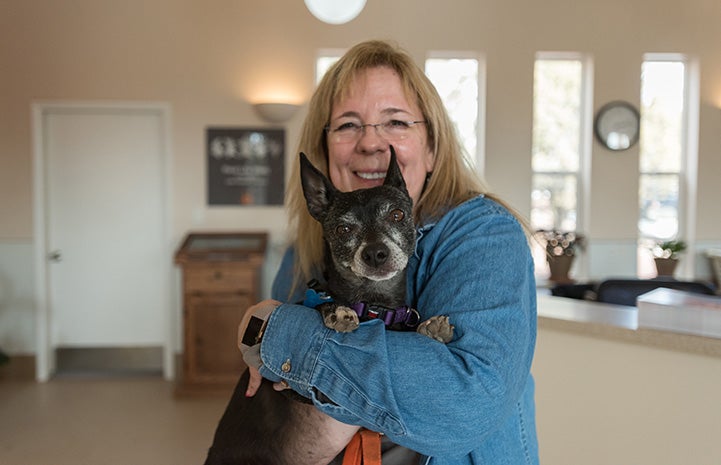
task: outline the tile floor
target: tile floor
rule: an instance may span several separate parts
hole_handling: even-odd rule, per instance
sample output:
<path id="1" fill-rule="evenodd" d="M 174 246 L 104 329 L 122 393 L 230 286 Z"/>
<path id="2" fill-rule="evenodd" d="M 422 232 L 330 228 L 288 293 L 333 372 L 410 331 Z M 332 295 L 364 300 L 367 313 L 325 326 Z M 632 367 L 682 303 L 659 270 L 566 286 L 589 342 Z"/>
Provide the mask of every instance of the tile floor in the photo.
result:
<path id="1" fill-rule="evenodd" d="M 47 383 L 0 380 L 0 465 L 202 465 L 216 425 L 227 403 L 224 397 L 176 398 L 173 394 L 174 384 L 153 376 L 117 378 L 81 376 L 56 377 Z"/>

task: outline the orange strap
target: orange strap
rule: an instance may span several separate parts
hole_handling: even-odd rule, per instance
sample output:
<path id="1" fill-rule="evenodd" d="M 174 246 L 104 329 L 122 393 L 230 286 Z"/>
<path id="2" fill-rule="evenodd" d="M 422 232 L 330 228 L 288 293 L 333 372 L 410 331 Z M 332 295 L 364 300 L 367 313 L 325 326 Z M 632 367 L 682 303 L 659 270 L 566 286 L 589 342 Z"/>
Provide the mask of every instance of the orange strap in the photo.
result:
<path id="1" fill-rule="evenodd" d="M 342 465 L 381 465 L 381 446 L 380 435 L 381 434 L 363 429 L 355 434 L 346 448 Z"/>

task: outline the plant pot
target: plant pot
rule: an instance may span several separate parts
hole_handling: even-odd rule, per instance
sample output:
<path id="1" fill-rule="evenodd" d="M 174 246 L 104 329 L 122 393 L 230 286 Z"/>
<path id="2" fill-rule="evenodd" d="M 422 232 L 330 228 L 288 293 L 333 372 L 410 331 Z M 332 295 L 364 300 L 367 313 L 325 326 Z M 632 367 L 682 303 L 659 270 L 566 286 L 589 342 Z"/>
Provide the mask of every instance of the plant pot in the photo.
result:
<path id="1" fill-rule="evenodd" d="M 550 275 L 549 280 L 560 284 L 574 282 L 569 276 L 569 274 L 572 264 L 575 257 L 572 255 L 547 256 L 547 260 L 551 274 Z"/>
<path id="2" fill-rule="evenodd" d="M 670 258 L 654 258 L 655 263 L 657 271 L 657 276 L 662 276 L 673 277 L 676 267 L 678 263 L 678 259 Z"/>

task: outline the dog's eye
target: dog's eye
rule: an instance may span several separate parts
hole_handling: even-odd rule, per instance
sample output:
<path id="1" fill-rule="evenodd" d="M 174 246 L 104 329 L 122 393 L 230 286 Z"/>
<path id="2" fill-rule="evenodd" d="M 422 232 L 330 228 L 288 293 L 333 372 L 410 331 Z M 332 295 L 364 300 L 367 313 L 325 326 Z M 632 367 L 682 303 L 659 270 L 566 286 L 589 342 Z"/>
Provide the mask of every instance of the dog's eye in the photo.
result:
<path id="1" fill-rule="evenodd" d="M 351 232 L 351 227 L 347 225 L 338 225 L 335 230 L 338 235 L 345 235 Z"/>
<path id="2" fill-rule="evenodd" d="M 405 214 L 403 210 L 399 209 L 395 209 L 391 211 L 389 216 L 392 221 L 394 222 L 398 222 L 402 221 L 405 217 Z"/>

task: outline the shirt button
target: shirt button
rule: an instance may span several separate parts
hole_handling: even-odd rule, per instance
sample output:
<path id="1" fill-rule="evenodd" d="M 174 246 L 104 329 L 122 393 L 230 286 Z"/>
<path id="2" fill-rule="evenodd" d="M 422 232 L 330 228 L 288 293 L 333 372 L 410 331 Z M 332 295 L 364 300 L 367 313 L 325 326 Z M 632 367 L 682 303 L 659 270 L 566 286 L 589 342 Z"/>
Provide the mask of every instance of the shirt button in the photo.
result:
<path id="1" fill-rule="evenodd" d="M 290 372 L 292 367 L 290 359 L 288 359 L 282 364 L 281 369 L 284 373 L 286 373 Z"/>

